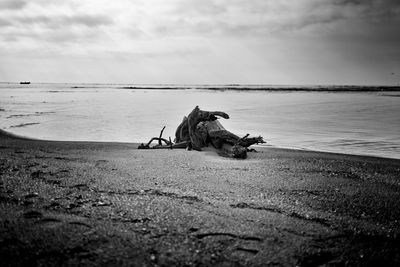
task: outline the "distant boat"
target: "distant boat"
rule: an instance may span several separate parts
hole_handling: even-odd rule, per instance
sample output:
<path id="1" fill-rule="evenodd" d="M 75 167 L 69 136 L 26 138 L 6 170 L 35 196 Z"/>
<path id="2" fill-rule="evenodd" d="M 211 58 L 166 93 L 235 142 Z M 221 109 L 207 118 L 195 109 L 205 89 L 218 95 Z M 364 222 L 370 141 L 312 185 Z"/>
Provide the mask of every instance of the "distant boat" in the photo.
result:
<path id="1" fill-rule="evenodd" d="M 30 84 L 30 82 L 28 81 L 21 81 L 20 84 Z"/>

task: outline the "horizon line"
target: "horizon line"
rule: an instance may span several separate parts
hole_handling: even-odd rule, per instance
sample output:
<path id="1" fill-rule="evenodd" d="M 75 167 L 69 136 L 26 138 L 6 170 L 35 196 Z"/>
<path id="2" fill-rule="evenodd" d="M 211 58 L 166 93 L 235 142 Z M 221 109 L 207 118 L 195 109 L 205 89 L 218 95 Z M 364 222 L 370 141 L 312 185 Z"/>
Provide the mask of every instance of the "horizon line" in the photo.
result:
<path id="1" fill-rule="evenodd" d="M 172 86 L 176 87 L 189 86 L 229 86 L 233 87 L 240 86 L 257 86 L 280 87 L 305 87 L 309 86 L 316 87 L 400 87 L 400 84 L 316 84 L 282 84 L 260 83 L 135 83 L 115 82 L 117 83 L 109 82 L 34 82 L 26 80 L 27 81 L 0 81 L 0 84 L 19 84 L 22 82 L 31 82 L 27 86 L 34 84 L 77 84 L 100 85 L 122 85 L 145 86 Z"/>

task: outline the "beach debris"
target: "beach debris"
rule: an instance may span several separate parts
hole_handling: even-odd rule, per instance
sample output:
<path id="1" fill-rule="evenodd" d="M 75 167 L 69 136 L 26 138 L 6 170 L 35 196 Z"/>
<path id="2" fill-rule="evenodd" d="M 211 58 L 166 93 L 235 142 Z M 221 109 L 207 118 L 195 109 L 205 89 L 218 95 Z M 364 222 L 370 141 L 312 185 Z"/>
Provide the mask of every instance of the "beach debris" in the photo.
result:
<path id="1" fill-rule="evenodd" d="M 107 206 L 111 206 L 112 204 L 111 202 L 104 200 L 98 200 L 97 202 L 92 204 L 93 207 L 98 207 Z"/>
<path id="2" fill-rule="evenodd" d="M 225 129 L 218 120 L 218 116 L 229 120 L 229 115 L 224 112 L 218 111 L 202 111 L 197 105 L 189 115 L 184 117 L 181 123 L 176 129 L 174 142 L 172 142 L 170 137 L 169 140 L 161 137 L 165 129 L 165 125 L 161 131 L 159 137 L 154 137 L 146 144 L 139 145 L 138 149 L 166 149 L 181 148 L 189 150 L 193 149 L 199 151 L 210 145 L 216 149 L 221 156 L 236 158 L 247 158 L 247 151 L 254 151 L 254 149 L 247 148 L 253 144 L 266 143 L 261 136 L 255 137 L 250 137 L 247 133 L 244 137 L 240 137 Z M 153 141 L 158 141 L 157 145 L 150 147 L 150 146 Z"/>
<path id="3" fill-rule="evenodd" d="M 24 196 L 26 199 L 35 198 L 39 196 L 40 195 L 36 192 L 31 193 L 27 194 Z"/>

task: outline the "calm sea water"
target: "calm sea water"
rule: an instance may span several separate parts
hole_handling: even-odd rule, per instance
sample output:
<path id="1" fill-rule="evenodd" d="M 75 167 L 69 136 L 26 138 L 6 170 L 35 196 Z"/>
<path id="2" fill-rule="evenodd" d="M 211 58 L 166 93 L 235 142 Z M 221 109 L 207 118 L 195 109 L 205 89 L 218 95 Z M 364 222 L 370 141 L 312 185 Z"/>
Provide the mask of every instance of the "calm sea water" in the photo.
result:
<path id="1" fill-rule="evenodd" d="M 263 136 L 268 145 L 283 147 L 366 155 L 400 158 L 400 92 L 350 92 L 288 91 L 282 90 L 260 91 L 210 90 L 206 87 L 193 86 L 185 91 L 182 86 L 176 90 L 154 89 L 137 89 L 133 86 L 73 84 L 43 84 L 23 85 L 2 83 L 0 87 L 0 128 L 16 134 L 40 139 L 138 142 L 146 142 L 152 137 L 158 135 L 163 126 L 167 126 L 163 136 L 174 138 L 175 130 L 185 116 L 198 104 L 202 110 L 219 110 L 230 114 L 230 120 L 220 119 L 225 128 L 241 136 L 246 134 Z"/>

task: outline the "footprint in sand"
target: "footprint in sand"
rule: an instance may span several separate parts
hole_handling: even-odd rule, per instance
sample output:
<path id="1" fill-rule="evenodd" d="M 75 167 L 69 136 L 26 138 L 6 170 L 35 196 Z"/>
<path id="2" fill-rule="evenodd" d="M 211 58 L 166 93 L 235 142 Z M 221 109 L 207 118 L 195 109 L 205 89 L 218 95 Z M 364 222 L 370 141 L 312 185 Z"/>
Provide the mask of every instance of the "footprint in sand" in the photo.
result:
<path id="1" fill-rule="evenodd" d="M 50 228 L 57 227 L 61 223 L 63 222 L 59 219 L 50 217 L 46 217 L 37 221 L 35 224 L 39 225 L 43 227 Z"/>
<path id="2" fill-rule="evenodd" d="M 40 195 L 36 192 L 31 193 L 27 194 L 23 197 L 26 199 L 30 199 L 38 197 Z"/>
<path id="3" fill-rule="evenodd" d="M 32 211 L 28 211 L 23 214 L 24 218 L 29 219 L 36 219 L 44 217 L 42 216 L 44 215 L 40 212 L 39 211 L 31 210 Z"/>
<path id="4" fill-rule="evenodd" d="M 68 223 L 71 225 L 84 226 L 90 228 L 92 228 L 92 226 L 86 223 L 79 221 L 72 221 Z"/>

